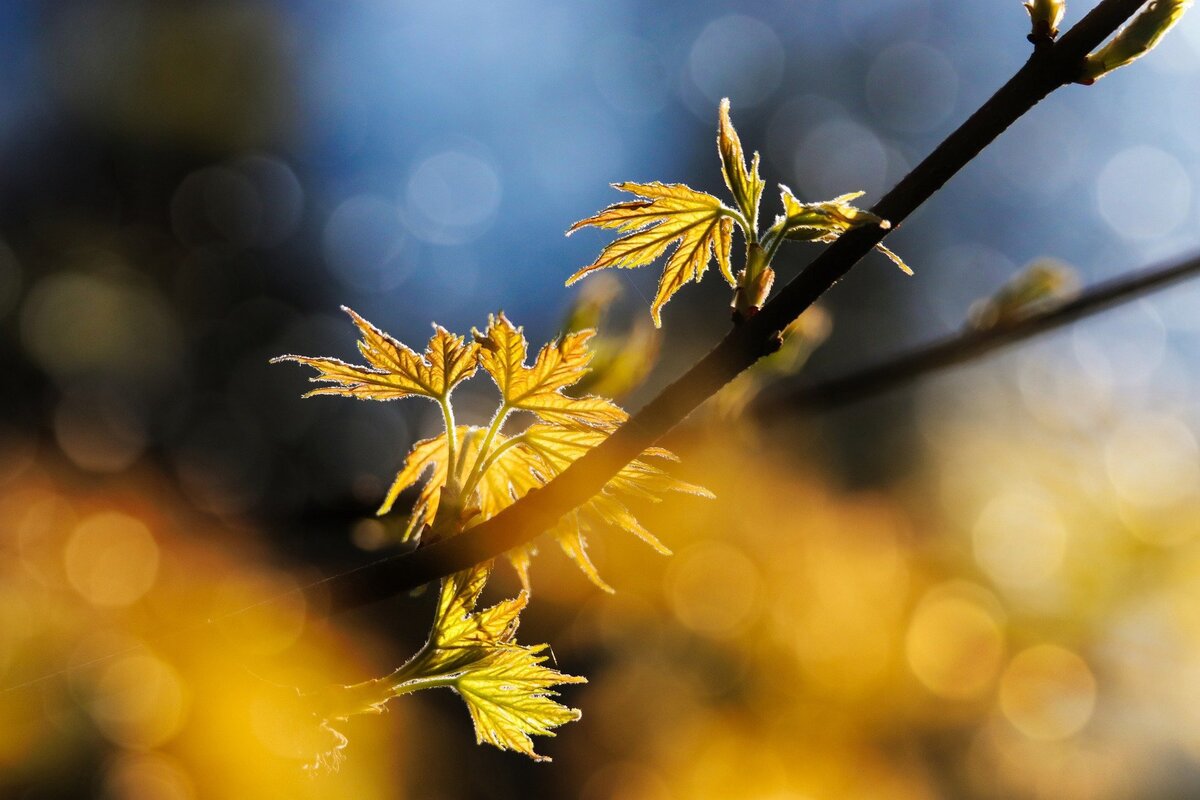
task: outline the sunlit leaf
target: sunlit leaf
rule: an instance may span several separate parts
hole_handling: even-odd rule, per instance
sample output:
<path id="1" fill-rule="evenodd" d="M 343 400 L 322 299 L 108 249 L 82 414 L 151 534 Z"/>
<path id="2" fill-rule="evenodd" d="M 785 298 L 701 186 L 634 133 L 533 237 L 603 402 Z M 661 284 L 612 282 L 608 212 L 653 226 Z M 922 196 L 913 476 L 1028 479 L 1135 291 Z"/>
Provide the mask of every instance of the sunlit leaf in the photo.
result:
<path id="1" fill-rule="evenodd" d="M 543 485 L 608 436 L 603 430 L 539 423 L 514 438 L 497 435 L 488 464 L 467 503 L 475 521 L 488 520 L 532 490 Z M 660 448 L 650 448 L 643 457 L 628 464 L 596 495 L 577 511 L 563 517 L 549 532 L 564 552 L 601 590 L 612 591 L 586 556 L 586 533 L 610 526 L 631 533 L 661 553 L 670 554 L 670 550 L 638 521 L 619 498 L 623 495 L 657 503 L 667 492 L 683 492 L 711 498 L 707 490 L 676 478 L 646 460 L 674 461 L 674 455 Z M 447 476 L 445 465 L 447 446 L 445 435 L 418 442 L 410 453 L 378 513 L 388 513 L 401 492 L 419 482 L 426 472 L 429 476 L 417 497 L 405 538 L 411 537 L 435 519 Z M 530 588 L 528 570 L 535 546 L 525 545 L 505 553 L 527 592 Z M 469 462 L 477 458 L 482 429 L 460 425 L 458 432 L 464 458 Z"/>
<path id="2" fill-rule="evenodd" d="M 501 314 L 491 317 L 486 332 L 474 331 L 476 342 L 470 345 L 439 328 L 425 356 L 419 356 L 350 312 L 364 335 L 359 347 L 371 366 L 357 367 L 330 359 L 288 358 L 318 367 L 321 379 L 340 383 L 317 392 L 376 397 L 418 394 L 445 400 L 452 388 L 482 365 L 499 389 L 503 400 L 489 428 L 462 425 L 414 444 L 377 511 L 381 515 L 391 512 L 403 491 L 419 487 L 402 540 L 431 535 L 447 537 L 491 518 L 555 476 L 605 438 L 628 415 L 612 401 L 596 396 L 571 397 L 564 392 L 587 374 L 593 357 L 589 347 L 594 330 L 571 331 L 540 349 L 530 366 L 526 364 L 529 347 L 522 331 Z M 552 534 L 564 551 L 599 587 L 609 590 L 586 555 L 585 532 L 609 525 L 631 532 L 661 552 L 668 552 L 617 499 L 620 494 L 657 502 L 666 491 L 707 492 L 678 480 L 644 459 L 673 459 L 669 452 L 654 447 L 621 470 L 593 500 L 555 525 Z M 513 437 L 501 432 L 509 410 L 531 411 L 540 421 Z M 529 565 L 535 547 L 526 544 L 506 554 L 527 590 Z"/>
<path id="3" fill-rule="evenodd" d="M 747 170 L 745 156 L 740 139 L 730 120 L 730 100 L 726 98 L 721 101 L 719 109 L 718 150 L 720 155 L 725 182 L 740 209 L 753 229 L 757 229 L 759 204 L 765 184 L 759 174 L 759 154 L 755 152 L 750 166 Z M 732 275 L 727 272 L 727 277 L 732 282 Z M 723 272 L 728 266 L 723 265 Z"/>
<path id="4" fill-rule="evenodd" d="M 520 752 L 538 761 L 552 760 L 534 752 L 531 735 L 554 736 L 553 728 L 580 719 L 580 712 L 551 699 L 558 694 L 550 688 L 565 683 L 584 683 L 585 678 L 563 674 L 544 665 L 546 644 L 530 647 L 494 648 L 472 668 L 465 671 L 454 684 L 470 711 L 475 727 L 477 742 L 491 744 L 501 749 Z"/>
<path id="5" fill-rule="evenodd" d="M 667 492 L 680 492 L 713 497 L 706 489 L 675 478 L 641 457 L 626 465 L 605 485 L 604 489 L 575 511 L 559 520 L 552 532 L 562 549 L 599 588 L 612 592 L 611 587 L 601 579 L 586 553 L 586 532 L 609 526 L 631 533 L 662 554 L 669 554 L 670 550 L 641 524 L 620 499 L 622 495 L 658 503 Z M 551 479 L 607 437 L 607 433 L 589 429 L 576 429 L 553 425 L 539 424 L 531 427 L 521 435 L 520 447 L 536 455 L 547 480 Z M 650 448 L 643 456 L 668 461 L 676 459 L 670 452 L 659 448 Z"/>
<path id="6" fill-rule="evenodd" d="M 411 521 L 402 540 L 407 540 L 425 525 L 432 524 L 439 506 L 441 491 L 447 481 L 448 439 L 444 433 L 413 445 L 376 514 L 382 515 L 389 513 L 402 492 L 421 481 L 424 475 L 428 475 L 414 503 Z M 498 434 L 493 442 L 491 463 L 483 473 L 467 506 L 479 515 L 480 520 L 488 519 L 532 489 L 546 482 L 536 471 L 543 463 L 525 450 L 506 446 L 507 438 Z M 473 426 L 457 426 L 457 433 L 460 444 L 461 463 L 473 463 L 478 457 L 484 429 Z"/>
<path id="7" fill-rule="evenodd" d="M 510 643 L 515 635 L 519 614 L 527 602 L 520 596 L 500 603 L 484 611 L 475 611 L 476 604 L 490 574 L 489 565 L 481 565 L 457 573 L 445 581 L 440 595 L 436 620 L 431 636 L 431 643 L 435 649 L 449 651 L 475 644 L 497 645 Z"/>
<path id="8" fill-rule="evenodd" d="M 520 446 L 510 446 L 504 436 L 498 436 L 492 462 L 482 475 L 479 481 L 475 498 L 479 511 L 480 521 L 491 518 L 535 488 L 542 486 L 546 481 L 544 465 L 528 449 Z M 525 591 L 530 592 L 529 566 L 536 547 L 532 544 L 527 544 L 508 551 L 505 555 L 517 574 Z"/>
<path id="9" fill-rule="evenodd" d="M 593 263 L 579 270 L 567 280 L 568 286 L 593 271 L 608 268 L 634 268 L 651 264 L 673 245 L 677 245 L 666 262 L 651 309 L 651 314 L 656 326 L 661 326 L 660 308 L 687 282 L 701 280 L 714 254 L 727 281 L 734 283 L 730 263 L 731 236 L 734 213 L 717 198 L 681 184 L 645 183 L 626 182 L 614 185 L 619 189 L 636 195 L 639 199 L 615 204 L 595 215 L 572 225 L 567 234 L 589 226 L 616 230 L 625 234 L 605 247 Z"/>
<path id="10" fill-rule="evenodd" d="M 602 442 L 609 435 L 603 431 L 567 428 L 562 426 L 541 424 L 531 426 L 522 436 L 523 442 L 540 456 L 553 474 L 557 474 L 588 451 Z M 705 489 L 675 478 L 640 457 L 626 465 L 606 485 L 606 489 L 657 501 L 667 492 L 683 492 L 711 498 L 712 494 Z M 648 448 L 642 455 L 666 461 L 676 460 L 674 455 L 664 448 Z"/>
<path id="11" fill-rule="evenodd" d="M 494 380 L 507 406 L 514 409 L 529 411 L 548 422 L 570 423 L 609 427 L 624 421 L 628 415 L 610 400 L 596 396 L 571 397 L 563 393 L 563 389 L 572 385 L 585 375 L 592 358 L 588 343 L 595 332 L 590 330 L 569 333 L 541 348 L 532 366 L 525 366 L 528 346 L 521 327 L 514 326 L 502 313 L 490 318 L 486 332 L 473 331 L 480 348 L 479 362 Z"/>
<path id="12" fill-rule="evenodd" d="M 447 482 L 448 437 L 443 433 L 431 438 L 420 441 L 413 445 L 377 512 L 378 516 L 390 512 L 401 493 L 419 481 L 426 472 L 432 471 L 414 505 L 410 524 L 402 539 L 407 540 L 423 526 L 432 523 L 437 511 L 441 489 Z M 465 426 L 459 426 L 459 436 L 464 435 L 470 430 Z"/>
<path id="13" fill-rule="evenodd" d="M 476 610 L 477 601 L 490 572 L 490 565 L 480 565 L 444 580 L 431 637 L 423 649 L 398 671 L 393 693 L 399 694 L 430 686 L 451 686 L 464 700 L 472 717 L 478 742 L 523 753 L 538 761 L 550 760 L 534 751 L 531 735 L 554 736 L 553 728 L 578 719 L 581 713 L 555 702 L 553 686 L 587 682 L 583 677 L 566 675 L 544 665 L 546 645 L 521 646 L 515 640 L 520 614 L 528 601 L 525 593 L 484 610 Z"/>
<path id="14" fill-rule="evenodd" d="M 581 511 L 577 509 L 563 516 L 551 530 L 551 534 L 563 552 L 584 574 L 596 587 L 610 594 L 616 592 L 601 576 L 588 555 L 585 534 L 588 526 L 580 517 Z"/>
<path id="15" fill-rule="evenodd" d="M 776 219 L 772 232 L 788 239 L 824 243 L 832 243 L 849 230 L 868 225 L 875 225 L 887 229 L 891 227 L 890 223 L 871 213 L 852 205 L 851 201 L 861 196 L 863 192 L 848 193 L 827 201 L 803 203 L 796 198 L 788 187 L 780 185 L 781 195 L 785 213 Z M 895 253 L 880 243 L 875 248 L 894 262 L 902 271 L 911 275 L 912 271 Z"/>
<path id="16" fill-rule="evenodd" d="M 334 358 L 318 358 L 288 355 L 272 359 L 272 363 L 292 361 L 312 367 L 319 373 L 310 381 L 334 384 L 309 391 L 305 396 L 337 395 L 376 400 L 390 400 L 413 396 L 442 399 L 448 396 L 453 387 L 476 372 L 478 346 L 437 326 L 424 354 L 420 355 L 377 328 L 350 309 L 342 308 L 349 314 L 361 333 L 358 349 L 370 366 L 353 365 Z"/>

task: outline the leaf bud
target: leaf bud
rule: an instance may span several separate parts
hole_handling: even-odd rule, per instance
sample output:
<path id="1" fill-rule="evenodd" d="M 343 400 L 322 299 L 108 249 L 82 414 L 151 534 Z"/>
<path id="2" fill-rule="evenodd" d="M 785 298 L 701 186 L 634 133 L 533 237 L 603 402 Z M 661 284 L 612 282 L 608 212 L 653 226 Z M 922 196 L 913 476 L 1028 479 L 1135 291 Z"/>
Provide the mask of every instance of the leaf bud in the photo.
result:
<path id="1" fill-rule="evenodd" d="M 759 244 L 752 244 L 748 247 L 746 266 L 739 274 L 738 285 L 734 295 L 733 305 L 736 319 L 748 319 L 759 311 L 769 295 L 774 279 L 774 272 L 768 265 L 767 252 Z"/>
<path id="2" fill-rule="evenodd" d="M 1082 84 L 1091 84 L 1101 77 L 1136 60 L 1154 48 L 1165 34 L 1173 27 L 1192 4 L 1192 0 L 1153 0 L 1112 38 L 1100 48 L 1087 56 L 1079 78 L 1075 81 Z"/>
<path id="3" fill-rule="evenodd" d="M 1065 0 L 1031 0 L 1023 4 L 1031 17 L 1032 29 L 1029 39 L 1034 42 L 1053 40 L 1057 35 L 1059 26 L 1065 11 Z"/>

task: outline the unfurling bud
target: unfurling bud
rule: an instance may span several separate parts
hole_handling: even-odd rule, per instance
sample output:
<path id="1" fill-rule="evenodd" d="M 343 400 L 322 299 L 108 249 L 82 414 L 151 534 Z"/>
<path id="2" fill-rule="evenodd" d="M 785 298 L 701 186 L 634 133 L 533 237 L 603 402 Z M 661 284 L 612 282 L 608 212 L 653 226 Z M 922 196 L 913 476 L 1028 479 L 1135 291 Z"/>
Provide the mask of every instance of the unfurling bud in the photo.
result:
<path id="1" fill-rule="evenodd" d="M 1154 48 L 1164 35 L 1173 27 L 1192 4 L 1192 0 L 1153 0 L 1111 39 L 1100 48 L 1086 57 L 1083 69 L 1076 82 L 1089 85 L 1099 78 L 1134 61 Z"/>
<path id="2" fill-rule="evenodd" d="M 1030 16 L 1032 24 L 1032 31 L 1029 39 L 1034 42 L 1054 39 L 1058 33 L 1058 27 L 1063 17 L 1065 10 L 1065 0 L 1030 0 L 1024 4 Z"/>
<path id="3" fill-rule="evenodd" d="M 748 248 L 746 266 L 739 274 L 733 301 L 735 319 L 745 320 L 757 313 L 765 303 L 774 281 L 774 272 L 768 265 L 767 253 L 759 244 L 751 244 Z"/>
<path id="4" fill-rule="evenodd" d="M 989 297 L 983 298 L 973 303 L 968 312 L 967 327 L 976 330 L 986 330 L 1008 326 L 1050 310 L 1076 297 L 1080 290 L 1080 279 L 1077 271 L 1067 264 L 1051 259 L 1042 259 L 1032 263 L 1014 276 Z"/>

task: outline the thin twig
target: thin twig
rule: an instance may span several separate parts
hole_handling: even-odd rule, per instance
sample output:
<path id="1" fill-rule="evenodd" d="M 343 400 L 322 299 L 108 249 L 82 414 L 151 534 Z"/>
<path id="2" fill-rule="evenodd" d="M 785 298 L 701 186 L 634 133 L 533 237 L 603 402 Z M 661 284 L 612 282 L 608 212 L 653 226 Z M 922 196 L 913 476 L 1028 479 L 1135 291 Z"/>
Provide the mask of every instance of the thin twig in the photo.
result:
<path id="1" fill-rule="evenodd" d="M 767 352 L 778 333 L 838 281 L 890 231 L 877 226 L 854 229 L 831 245 L 750 320 L 734 328 L 717 347 L 604 441 L 542 488 L 533 491 L 492 518 L 459 535 L 405 554 L 382 560 L 322 583 L 332 611 L 349 609 L 393 596 L 499 555 L 538 536 L 564 514 L 588 500 L 623 467 L 660 438 L 721 387 Z M 1144 4 L 1145 0 L 1104 0 L 1055 44 L 1037 48 L 1027 63 L 974 114 L 870 211 L 892 223 L 892 230 L 1003 131 L 1054 90 L 1077 78 L 1084 58 Z"/>
<path id="2" fill-rule="evenodd" d="M 1145 269 L 1097 284 L 1073 299 L 1008 324 L 982 330 L 966 330 L 959 334 L 946 337 L 872 366 L 820 383 L 767 394 L 751 406 L 750 412 L 763 418 L 785 414 L 818 412 L 853 403 L 882 393 L 933 372 L 969 361 L 990 352 L 1071 323 L 1083 318 L 1200 274 L 1200 255 L 1170 265 Z"/>

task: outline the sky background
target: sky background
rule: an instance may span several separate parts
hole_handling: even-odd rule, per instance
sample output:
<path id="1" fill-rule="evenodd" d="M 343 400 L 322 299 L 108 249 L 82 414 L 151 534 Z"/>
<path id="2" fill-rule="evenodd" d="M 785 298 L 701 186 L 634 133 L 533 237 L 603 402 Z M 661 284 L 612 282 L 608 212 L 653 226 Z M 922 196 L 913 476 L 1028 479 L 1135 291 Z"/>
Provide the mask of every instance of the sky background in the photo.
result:
<path id="1" fill-rule="evenodd" d="M 0 76 L 0 299 L 7 357 L 35 374 L 5 401 L 40 419 L 48 402 L 88 407 L 98 395 L 160 442 L 209 426 L 236 451 L 254 437 L 239 428 L 293 419 L 293 440 L 316 418 L 360 454 L 327 471 L 347 475 L 380 468 L 396 453 L 377 453 L 377 422 L 404 440 L 410 419 L 363 409 L 283 409 L 299 378 L 262 358 L 282 351 L 348 355 L 350 336 L 336 308 L 348 304 L 404 341 L 421 341 L 431 320 L 463 333 L 500 308 L 541 341 L 554 333 L 572 293 L 562 282 L 608 241 L 600 231 L 562 237 L 569 224 L 620 198 L 610 182 L 655 179 L 720 190 L 713 132 L 717 102 L 727 95 L 747 149 L 760 150 L 768 186 L 783 182 L 807 201 L 861 189 L 872 203 L 998 86 L 1025 59 L 1023 11 L 1005 4 L 886 0 L 878 3 L 764 2 L 749 9 L 708 2 L 643 7 L 635 3 L 270 3 L 144 3 L 126 2 L 11 3 L 0 10 L 5 66 Z M 968 306 L 1036 257 L 1061 258 L 1091 281 L 1191 251 L 1200 236 L 1200 206 L 1192 196 L 1200 171 L 1199 23 L 1188 17 L 1152 58 L 1091 88 L 1071 86 L 1022 120 L 888 240 L 918 272 L 909 280 L 874 255 L 829 299 L 838 312 L 834 339 L 815 360 L 814 373 L 831 373 L 960 326 Z M 1170 303 L 1137 304 L 1079 335 L 1104 370 L 1147 369 L 1146 348 L 1093 346 L 1090 338 L 1149 340 L 1162 357 L 1194 355 L 1195 316 L 1181 288 Z M 660 385 L 715 342 L 725 328 L 726 289 L 712 276 L 667 309 L 667 363 L 652 385 Z M 612 324 L 618 329 L 654 291 L 654 269 L 621 273 L 626 295 Z M 784 252 L 780 279 L 794 275 L 816 248 L 799 246 Z M 98 289 L 112 304 L 77 310 Z M 94 358 L 61 343 L 92 339 Z M 221 453 L 209 460 L 248 463 L 244 453 Z M 776 213 L 777 196 L 767 191 L 763 217 Z"/>

